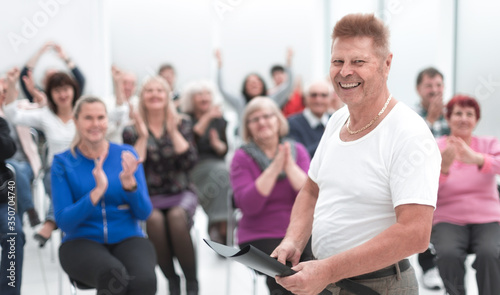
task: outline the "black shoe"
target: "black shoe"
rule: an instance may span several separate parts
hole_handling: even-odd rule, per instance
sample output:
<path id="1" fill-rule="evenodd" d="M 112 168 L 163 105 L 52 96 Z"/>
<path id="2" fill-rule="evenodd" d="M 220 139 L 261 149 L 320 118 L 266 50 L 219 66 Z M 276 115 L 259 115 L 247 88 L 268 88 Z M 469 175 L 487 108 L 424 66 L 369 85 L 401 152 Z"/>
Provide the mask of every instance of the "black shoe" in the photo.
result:
<path id="1" fill-rule="evenodd" d="M 46 238 L 39 234 L 40 233 L 35 233 L 34 235 L 34 239 L 38 241 L 39 243 L 39 247 L 42 248 L 44 247 L 46 243 L 50 238 Z"/>
<path id="2" fill-rule="evenodd" d="M 189 295 L 198 295 L 199 289 L 198 285 L 198 281 L 196 280 L 188 280 L 190 281 L 186 281 L 186 294 Z"/>
<path id="3" fill-rule="evenodd" d="M 38 215 L 37 211 L 33 208 L 26 211 L 28 215 L 29 220 L 31 227 L 35 227 L 37 225 L 41 223 L 41 222 Z"/>
<path id="4" fill-rule="evenodd" d="M 169 294 L 172 295 L 179 295 L 181 294 L 180 289 L 180 277 L 176 275 L 176 276 L 169 278 L 168 277 L 169 290 Z"/>

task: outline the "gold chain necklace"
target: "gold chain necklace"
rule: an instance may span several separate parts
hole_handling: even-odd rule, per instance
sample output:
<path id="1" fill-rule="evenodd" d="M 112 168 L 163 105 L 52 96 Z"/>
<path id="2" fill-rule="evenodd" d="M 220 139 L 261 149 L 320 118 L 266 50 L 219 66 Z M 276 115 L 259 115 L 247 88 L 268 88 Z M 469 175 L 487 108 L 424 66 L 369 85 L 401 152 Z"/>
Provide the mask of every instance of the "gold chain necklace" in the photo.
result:
<path id="1" fill-rule="evenodd" d="M 349 128 L 350 122 L 350 115 L 349 117 L 346 124 L 346 127 L 349 134 L 354 135 L 359 133 L 365 130 L 371 126 L 384 112 L 386 109 L 389 103 L 392 98 L 392 94 L 391 93 L 384 105 L 380 112 L 379 112 L 375 118 L 370 121 L 367 125 L 360 129 L 355 131 L 353 131 Z"/>

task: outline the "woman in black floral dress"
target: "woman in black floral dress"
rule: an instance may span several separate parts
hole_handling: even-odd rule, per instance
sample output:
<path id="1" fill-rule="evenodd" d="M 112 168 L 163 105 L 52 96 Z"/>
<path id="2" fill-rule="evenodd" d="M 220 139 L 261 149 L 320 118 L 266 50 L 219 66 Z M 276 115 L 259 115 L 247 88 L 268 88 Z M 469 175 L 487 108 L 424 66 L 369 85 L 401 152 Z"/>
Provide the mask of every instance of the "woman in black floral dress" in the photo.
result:
<path id="1" fill-rule="evenodd" d="M 147 221 L 147 228 L 148 236 L 155 246 L 158 258 L 158 264 L 169 282 L 170 295 L 177 295 L 181 294 L 180 279 L 174 270 L 173 257 L 177 257 L 186 278 L 186 294 L 191 295 L 198 294 L 198 287 L 195 255 L 190 230 L 197 205 L 197 196 L 192 190 L 188 175 L 189 171 L 196 163 L 197 157 L 191 121 L 178 114 L 170 98 L 170 86 L 160 77 L 151 77 L 145 81 L 140 92 L 139 110 L 133 114 L 135 125 L 125 128 L 123 135 L 124 142 L 133 145 L 144 162 L 144 166 L 149 193 L 154 209 Z"/>

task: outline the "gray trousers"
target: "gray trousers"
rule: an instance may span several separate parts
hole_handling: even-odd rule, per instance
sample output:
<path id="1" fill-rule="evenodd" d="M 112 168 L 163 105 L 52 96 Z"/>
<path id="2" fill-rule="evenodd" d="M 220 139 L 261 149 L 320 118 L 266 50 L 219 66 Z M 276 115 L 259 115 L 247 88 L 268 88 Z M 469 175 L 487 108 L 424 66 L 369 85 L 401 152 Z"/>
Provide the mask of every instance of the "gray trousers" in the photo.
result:
<path id="1" fill-rule="evenodd" d="M 402 272 L 398 275 L 394 275 L 376 279 L 362 280 L 357 280 L 354 282 L 359 283 L 372 289 L 382 295 L 419 295 L 418 281 L 417 281 L 413 267 L 410 266 L 406 271 Z M 334 295 L 352 295 L 353 293 L 342 289 L 332 284 L 326 288 Z"/>
<path id="2" fill-rule="evenodd" d="M 191 180 L 194 184 L 197 190 L 197 194 L 199 201 L 207 215 L 209 220 L 209 225 L 215 222 L 226 221 L 228 217 L 228 198 L 231 194 L 231 187 L 229 177 L 229 172 L 224 161 L 219 159 L 207 159 L 200 162 L 191 170 L 190 175 Z"/>
<path id="3" fill-rule="evenodd" d="M 471 253 L 476 253 L 476 258 L 472 266 L 476 271 L 476 279 L 480 295 L 496 295 L 500 294 L 500 224 L 496 222 L 492 223 L 480 224 L 472 224 L 461 226 L 448 223 L 439 223 L 434 226 L 432 231 L 431 240 L 436 250 L 437 258 L 437 264 L 447 292 L 451 295 L 466 295 L 464 282 L 465 272 L 465 267 L 464 263 L 468 254 Z"/>

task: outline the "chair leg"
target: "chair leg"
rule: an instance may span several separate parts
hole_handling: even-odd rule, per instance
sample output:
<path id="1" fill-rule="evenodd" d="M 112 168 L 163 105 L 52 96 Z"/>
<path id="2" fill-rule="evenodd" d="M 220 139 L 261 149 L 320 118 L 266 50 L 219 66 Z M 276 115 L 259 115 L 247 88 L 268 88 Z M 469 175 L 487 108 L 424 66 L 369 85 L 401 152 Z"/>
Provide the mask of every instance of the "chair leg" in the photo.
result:
<path id="1" fill-rule="evenodd" d="M 253 270 L 251 270 L 253 286 L 253 295 L 257 295 L 257 275 L 255 271 Z"/>
<path id="2" fill-rule="evenodd" d="M 77 288 L 72 284 L 70 284 L 70 289 L 71 295 L 76 295 L 77 293 Z"/>

